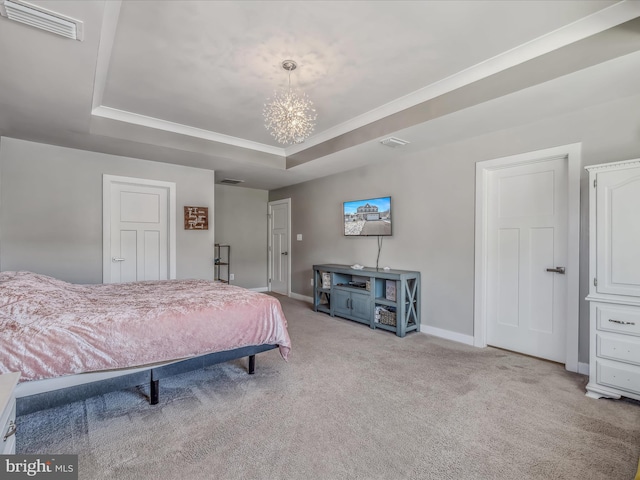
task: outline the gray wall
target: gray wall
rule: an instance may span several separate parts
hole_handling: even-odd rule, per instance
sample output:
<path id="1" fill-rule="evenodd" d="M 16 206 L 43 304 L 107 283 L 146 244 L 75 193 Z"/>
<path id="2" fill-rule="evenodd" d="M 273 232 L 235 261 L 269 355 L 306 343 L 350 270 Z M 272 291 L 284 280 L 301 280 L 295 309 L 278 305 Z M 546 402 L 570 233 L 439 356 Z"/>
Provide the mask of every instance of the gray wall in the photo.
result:
<path id="1" fill-rule="evenodd" d="M 474 267 L 475 162 L 582 141 L 582 158 L 585 165 L 640 157 L 640 95 L 513 128 L 499 131 L 411 154 L 397 159 L 270 192 L 269 201 L 290 197 L 292 201 L 292 237 L 301 232 L 305 241 L 292 241 L 292 292 L 307 296 L 312 296 L 311 280 L 313 263 L 331 263 L 375 265 L 377 250 L 376 238 L 347 238 L 342 235 L 341 213 L 342 201 L 392 195 L 393 236 L 384 239 L 379 266 L 420 271 L 422 276 L 422 322 L 427 325 L 473 336 Z M 588 307 L 584 299 L 588 292 L 588 196 L 586 171 L 581 176 L 580 322 L 579 361 L 588 363 Z"/>
<path id="2" fill-rule="evenodd" d="M 268 206 L 268 194 L 266 190 L 251 189 L 234 186 L 222 185 L 217 185 L 215 195 L 215 221 L 216 243 L 231 245 L 231 267 L 230 272 L 235 275 L 235 279 L 230 283 L 246 288 L 267 289 L 268 264 L 267 250 L 268 238 L 268 224 L 267 220 Z"/>
<path id="3" fill-rule="evenodd" d="M 205 170 L 47 145 L 2 137 L 0 141 L 0 269 L 5 270 L 28 270 L 49 275 L 75 283 L 102 283 L 102 174 L 109 174 L 175 182 L 177 186 L 177 278 L 193 278 L 212 279 L 214 231 L 212 218 L 209 231 L 184 231 L 183 226 L 183 205 L 207 206 L 214 213 L 214 171 Z"/>

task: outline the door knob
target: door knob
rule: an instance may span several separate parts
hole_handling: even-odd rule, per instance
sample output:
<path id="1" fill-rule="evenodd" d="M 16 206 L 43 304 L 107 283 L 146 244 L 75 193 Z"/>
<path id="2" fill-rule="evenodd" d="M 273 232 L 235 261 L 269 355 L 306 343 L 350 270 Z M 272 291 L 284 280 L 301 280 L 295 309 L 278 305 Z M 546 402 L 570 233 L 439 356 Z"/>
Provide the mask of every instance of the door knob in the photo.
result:
<path id="1" fill-rule="evenodd" d="M 123 258 L 116 257 L 112 257 L 112 262 L 122 262 L 126 260 Z"/>
<path id="2" fill-rule="evenodd" d="M 547 268 L 546 271 L 549 272 L 563 274 L 565 274 L 565 267 L 556 267 L 554 268 Z"/>

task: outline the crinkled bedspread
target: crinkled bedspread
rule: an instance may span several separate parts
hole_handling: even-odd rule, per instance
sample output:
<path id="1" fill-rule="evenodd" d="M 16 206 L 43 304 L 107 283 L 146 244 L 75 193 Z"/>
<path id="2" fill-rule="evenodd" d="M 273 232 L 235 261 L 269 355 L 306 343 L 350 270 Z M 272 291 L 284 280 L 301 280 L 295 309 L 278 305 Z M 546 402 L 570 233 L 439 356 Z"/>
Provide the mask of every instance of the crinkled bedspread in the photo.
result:
<path id="1" fill-rule="evenodd" d="M 0 277 L 0 373 L 22 371 L 21 381 L 36 380 L 86 372 L 135 367 L 253 345 L 278 344 L 282 358 L 287 359 L 291 345 L 285 318 L 278 300 L 268 295 L 225 284 L 199 280 L 176 280 L 97 285 L 77 285 L 30 272 L 1 272 Z"/>

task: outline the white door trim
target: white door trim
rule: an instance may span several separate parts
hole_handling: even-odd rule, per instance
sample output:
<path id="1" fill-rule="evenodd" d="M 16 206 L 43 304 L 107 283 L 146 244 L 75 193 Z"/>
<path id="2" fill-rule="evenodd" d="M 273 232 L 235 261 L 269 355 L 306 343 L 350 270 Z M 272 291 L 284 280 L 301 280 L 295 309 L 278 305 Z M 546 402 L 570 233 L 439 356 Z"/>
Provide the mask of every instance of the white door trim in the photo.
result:
<path id="1" fill-rule="evenodd" d="M 161 181 L 131 177 L 103 174 L 103 283 L 110 283 L 111 279 L 111 259 L 109 254 L 109 250 L 106 246 L 110 245 L 111 239 L 111 183 L 117 183 L 133 185 L 151 186 L 167 188 L 169 193 L 168 198 L 169 203 L 168 208 L 168 213 L 169 217 L 168 221 L 169 235 L 168 241 L 169 259 L 169 279 L 176 279 L 176 184 L 172 182 Z"/>
<path id="2" fill-rule="evenodd" d="M 287 272 L 287 296 L 291 297 L 291 263 L 292 259 L 291 236 L 291 198 L 281 199 L 282 200 L 270 201 L 268 204 L 268 276 L 268 290 L 271 291 L 271 282 L 273 269 L 272 230 L 271 218 L 273 205 L 280 204 L 286 204 L 288 213 L 287 215 L 288 219 L 288 231 L 289 235 L 288 242 L 288 252 L 287 261 L 288 265 Z"/>
<path id="3" fill-rule="evenodd" d="M 487 187 L 488 175 L 491 171 L 516 165 L 544 161 L 554 157 L 566 157 L 568 162 L 568 180 L 567 190 L 568 212 L 568 255 L 566 271 L 567 279 L 567 289 L 566 356 L 565 369 L 574 372 L 578 372 L 579 318 L 579 257 L 580 235 L 580 186 L 581 142 L 557 147 L 480 162 L 476 164 L 475 262 L 474 325 L 474 345 L 478 347 L 487 347 L 486 339 L 487 321 L 486 317 L 487 297 L 487 259 L 488 255 L 487 228 Z"/>

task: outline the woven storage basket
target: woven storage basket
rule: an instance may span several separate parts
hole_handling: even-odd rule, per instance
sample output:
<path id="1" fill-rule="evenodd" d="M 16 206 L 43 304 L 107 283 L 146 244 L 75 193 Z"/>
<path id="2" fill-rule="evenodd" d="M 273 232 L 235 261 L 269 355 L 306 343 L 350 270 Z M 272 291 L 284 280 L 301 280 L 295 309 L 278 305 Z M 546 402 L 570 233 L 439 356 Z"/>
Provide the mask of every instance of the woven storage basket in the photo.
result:
<path id="1" fill-rule="evenodd" d="M 396 326 L 396 312 L 392 312 L 385 310 L 381 309 L 379 313 L 380 313 L 379 323 L 385 325 Z"/>

